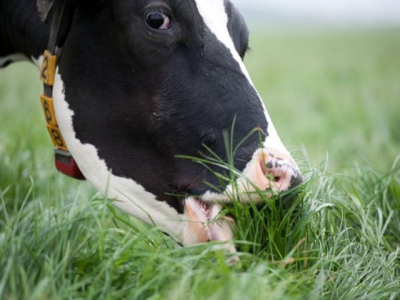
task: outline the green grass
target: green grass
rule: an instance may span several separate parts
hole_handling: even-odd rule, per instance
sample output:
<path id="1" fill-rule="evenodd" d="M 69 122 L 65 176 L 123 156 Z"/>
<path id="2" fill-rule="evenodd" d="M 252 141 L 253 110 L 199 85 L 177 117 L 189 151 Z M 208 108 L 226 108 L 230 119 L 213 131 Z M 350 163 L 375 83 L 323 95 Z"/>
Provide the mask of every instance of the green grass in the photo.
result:
<path id="1" fill-rule="evenodd" d="M 290 209 L 282 209 L 279 201 L 265 200 L 265 209 L 260 213 L 236 203 L 230 211 L 236 215 L 238 229 L 236 233 L 241 263 L 231 266 L 226 263 L 229 256 L 210 244 L 189 248 L 182 248 L 155 229 L 141 223 L 114 209 L 85 182 L 74 181 L 57 173 L 53 167 L 51 143 L 46 131 L 38 98 L 41 91 L 37 70 L 25 63 L 15 64 L 0 73 L 0 299 L 400 299 L 400 157 L 400 31 L 271 32 L 254 34 L 252 48 L 246 60 L 255 83 L 264 99 L 281 137 L 300 161 L 307 180 Z"/>

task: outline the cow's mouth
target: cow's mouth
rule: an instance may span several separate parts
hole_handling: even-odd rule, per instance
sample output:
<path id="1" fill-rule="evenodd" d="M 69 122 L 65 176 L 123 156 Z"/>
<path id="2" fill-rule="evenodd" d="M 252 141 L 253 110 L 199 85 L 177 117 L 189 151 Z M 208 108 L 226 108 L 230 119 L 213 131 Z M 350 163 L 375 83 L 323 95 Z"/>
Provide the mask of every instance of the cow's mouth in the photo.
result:
<path id="1" fill-rule="evenodd" d="M 233 244 L 233 233 L 235 226 L 235 222 L 232 218 L 221 214 L 222 208 L 220 204 L 210 202 L 206 202 L 198 198 L 190 197 L 185 200 L 185 205 L 186 215 L 188 219 L 188 223 L 186 227 L 186 241 L 190 244 L 200 243 L 210 241 L 227 242 L 226 248 L 233 252 L 235 251 Z"/>

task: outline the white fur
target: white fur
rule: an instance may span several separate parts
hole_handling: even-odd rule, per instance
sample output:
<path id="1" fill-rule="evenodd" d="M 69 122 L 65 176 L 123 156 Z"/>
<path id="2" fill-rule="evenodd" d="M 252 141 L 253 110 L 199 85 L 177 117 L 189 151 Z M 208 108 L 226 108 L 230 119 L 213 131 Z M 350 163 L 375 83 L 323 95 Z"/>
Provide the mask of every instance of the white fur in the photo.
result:
<path id="1" fill-rule="evenodd" d="M 31 59 L 36 66 L 40 71 L 43 60 L 43 55 L 39 56 L 36 60 L 36 58 L 32 56 Z"/>

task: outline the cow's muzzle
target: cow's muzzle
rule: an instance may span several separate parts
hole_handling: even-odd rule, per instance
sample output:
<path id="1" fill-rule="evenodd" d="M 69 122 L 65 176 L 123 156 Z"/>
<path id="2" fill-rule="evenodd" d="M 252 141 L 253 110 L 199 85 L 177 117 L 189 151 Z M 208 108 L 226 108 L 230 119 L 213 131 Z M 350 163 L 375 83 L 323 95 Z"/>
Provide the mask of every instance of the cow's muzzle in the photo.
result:
<path id="1" fill-rule="evenodd" d="M 212 241 L 226 242 L 224 247 L 232 252 L 236 252 L 233 242 L 233 233 L 235 226 L 235 221 L 231 218 L 220 214 L 223 203 L 229 203 L 232 201 L 239 201 L 245 203 L 254 202 L 257 206 L 266 197 L 277 195 L 281 192 L 290 190 L 299 186 L 303 181 L 300 170 L 290 155 L 273 149 L 260 149 L 254 154 L 252 159 L 243 172 L 235 181 L 235 183 L 228 185 L 223 195 L 209 192 L 200 197 L 190 197 L 185 200 L 185 213 L 187 220 L 184 232 L 184 245 L 190 245 Z"/>

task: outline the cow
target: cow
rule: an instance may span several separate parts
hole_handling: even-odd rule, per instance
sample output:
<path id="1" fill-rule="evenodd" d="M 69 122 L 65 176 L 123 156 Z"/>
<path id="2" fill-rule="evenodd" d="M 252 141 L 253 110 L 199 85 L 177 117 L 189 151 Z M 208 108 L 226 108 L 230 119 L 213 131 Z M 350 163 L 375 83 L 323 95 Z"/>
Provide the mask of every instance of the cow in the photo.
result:
<path id="1" fill-rule="evenodd" d="M 211 241 L 232 241 L 232 222 L 226 217 L 219 217 L 223 203 L 231 201 L 230 195 L 237 192 L 242 202 L 260 201 L 255 191 L 267 193 L 287 191 L 302 183 L 302 175 L 296 163 L 281 141 L 263 103 L 252 82 L 243 62 L 248 47 L 249 33 L 243 17 L 229 0 L 40 0 L 0 0 L 0 67 L 4 67 L 14 61 L 28 59 L 38 66 L 42 77 L 46 77 L 50 57 L 42 53 L 53 43 L 53 56 L 57 58 L 54 68 L 53 81 L 50 85 L 45 81 L 42 101 L 55 145 L 65 142 L 65 148 L 56 149 L 56 161 L 62 165 L 64 159 L 79 171 L 71 176 L 85 178 L 117 207 L 143 221 L 155 225 L 184 246 Z M 222 163 L 200 163 L 186 157 L 203 158 L 207 154 L 232 164 L 239 174 L 233 183 L 223 183 L 216 174 L 228 174 Z M 234 157 L 230 157 L 226 144 L 234 148 Z M 57 123 L 51 124 L 52 113 Z"/>

